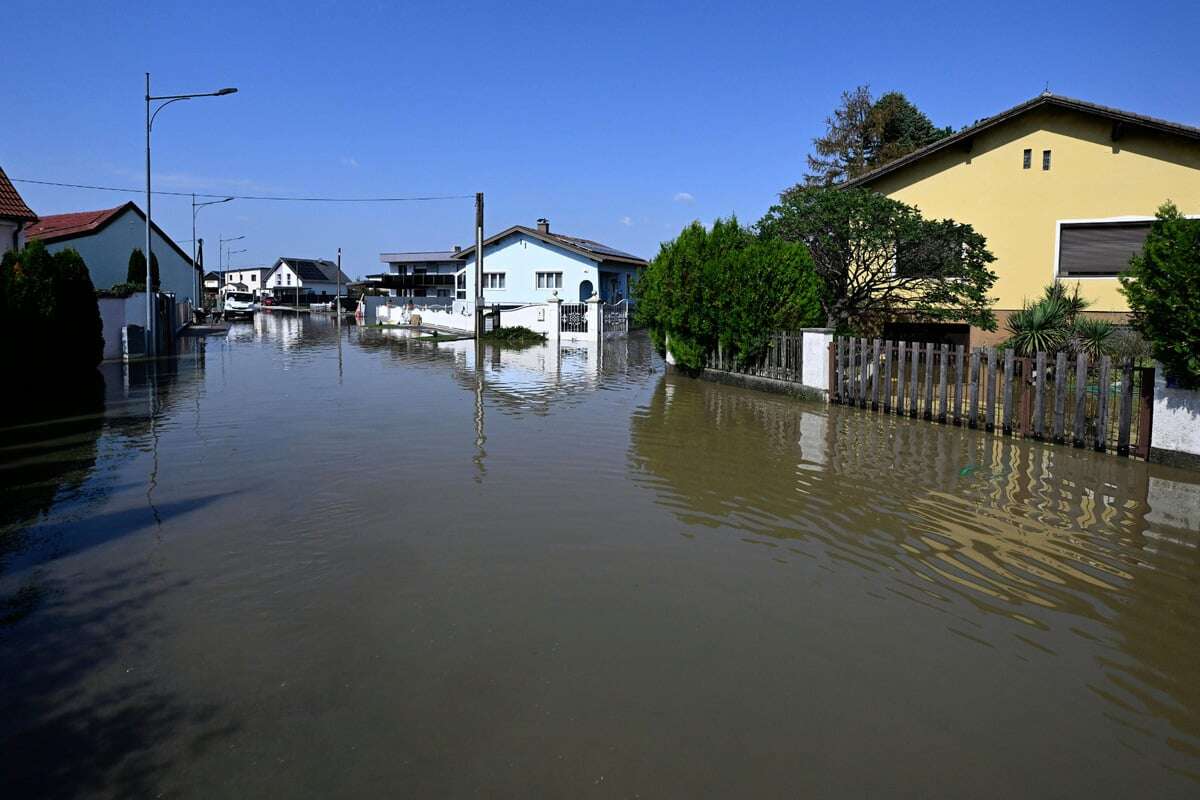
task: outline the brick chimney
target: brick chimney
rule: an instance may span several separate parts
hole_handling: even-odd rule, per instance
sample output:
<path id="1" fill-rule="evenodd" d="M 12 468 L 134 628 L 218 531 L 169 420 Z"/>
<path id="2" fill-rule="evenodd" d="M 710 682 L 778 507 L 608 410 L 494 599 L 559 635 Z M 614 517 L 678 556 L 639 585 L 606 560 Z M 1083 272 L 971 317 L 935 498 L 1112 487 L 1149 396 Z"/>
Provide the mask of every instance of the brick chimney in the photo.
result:
<path id="1" fill-rule="evenodd" d="M 545 218 L 539 218 L 537 221 L 537 228 L 538 232 L 544 235 L 548 235 L 550 231 L 549 228 L 549 220 Z"/>

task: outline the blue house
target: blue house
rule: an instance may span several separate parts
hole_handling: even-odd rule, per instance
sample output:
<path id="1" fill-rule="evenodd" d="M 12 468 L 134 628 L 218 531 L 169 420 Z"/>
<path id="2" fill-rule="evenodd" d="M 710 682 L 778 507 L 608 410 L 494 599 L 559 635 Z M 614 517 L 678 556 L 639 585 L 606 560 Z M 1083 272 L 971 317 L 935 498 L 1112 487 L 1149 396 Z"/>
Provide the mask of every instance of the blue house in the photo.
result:
<path id="1" fill-rule="evenodd" d="M 547 302 L 553 294 L 568 302 L 583 302 L 596 293 L 604 302 L 616 302 L 629 297 L 632 287 L 647 264 L 646 260 L 592 240 L 551 232 L 548 220 L 539 218 L 536 228 L 515 225 L 483 241 L 483 297 L 488 304 L 517 305 Z M 475 247 L 462 248 L 456 255 L 464 264 L 467 289 L 473 286 L 475 267 Z"/>

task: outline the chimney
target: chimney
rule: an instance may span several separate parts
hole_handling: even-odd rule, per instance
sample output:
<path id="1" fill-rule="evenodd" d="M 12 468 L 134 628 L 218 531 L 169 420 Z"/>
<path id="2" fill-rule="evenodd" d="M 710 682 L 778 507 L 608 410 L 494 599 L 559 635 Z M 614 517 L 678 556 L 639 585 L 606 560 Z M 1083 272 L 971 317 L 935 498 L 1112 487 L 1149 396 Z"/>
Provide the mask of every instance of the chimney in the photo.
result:
<path id="1" fill-rule="evenodd" d="M 461 251 L 461 246 L 459 245 L 454 245 L 453 248 L 453 252 L 457 254 Z"/>
<path id="2" fill-rule="evenodd" d="M 548 235 L 550 231 L 549 228 L 549 223 L 548 219 L 544 218 L 539 218 L 537 221 L 537 228 L 538 232 L 544 235 Z"/>

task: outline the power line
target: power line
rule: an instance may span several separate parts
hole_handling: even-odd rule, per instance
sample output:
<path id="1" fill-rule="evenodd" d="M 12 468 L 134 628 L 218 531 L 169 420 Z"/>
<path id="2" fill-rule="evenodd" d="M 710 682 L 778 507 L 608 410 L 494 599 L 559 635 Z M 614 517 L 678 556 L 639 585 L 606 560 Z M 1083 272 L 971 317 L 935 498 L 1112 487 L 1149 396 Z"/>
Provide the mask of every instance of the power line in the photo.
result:
<path id="1" fill-rule="evenodd" d="M 353 198 L 259 195 L 213 194 L 209 193 L 153 190 L 152 194 L 168 196 L 207 198 L 224 198 L 229 197 L 240 200 L 276 201 L 283 202 L 323 202 L 346 203 L 404 202 L 436 201 L 473 198 L 474 194 L 416 196 L 406 197 L 373 197 Z M 141 194 L 146 193 L 144 188 L 138 189 L 48 181 L 33 179 L 9 178 L 15 182 L 57 187 Z"/>

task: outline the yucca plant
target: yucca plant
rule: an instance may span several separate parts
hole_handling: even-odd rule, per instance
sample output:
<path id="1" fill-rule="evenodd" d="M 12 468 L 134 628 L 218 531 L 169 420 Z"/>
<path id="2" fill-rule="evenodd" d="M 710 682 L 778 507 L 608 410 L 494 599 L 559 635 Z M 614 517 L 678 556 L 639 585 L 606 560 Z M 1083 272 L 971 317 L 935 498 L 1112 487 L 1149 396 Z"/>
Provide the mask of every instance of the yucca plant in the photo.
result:
<path id="1" fill-rule="evenodd" d="M 1109 352 L 1109 346 L 1113 338 L 1115 330 L 1114 326 L 1105 320 L 1082 318 L 1074 322 L 1072 341 L 1072 346 L 1075 351 L 1085 353 L 1094 359 Z"/>
<path id="2" fill-rule="evenodd" d="M 1022 309 L 1011 314 L 1006 324 L 1011 335 L 1009 342 L 1019 357 L 1031 357 L 1040 351 L 1054 353 L 1066 346 L 1070 341 L 1072 328 L 1067 316 L 1067 307 L 1063 300 L 1047 291 L 1047 295 L 1037 302 L 1025 304 Z"/>

